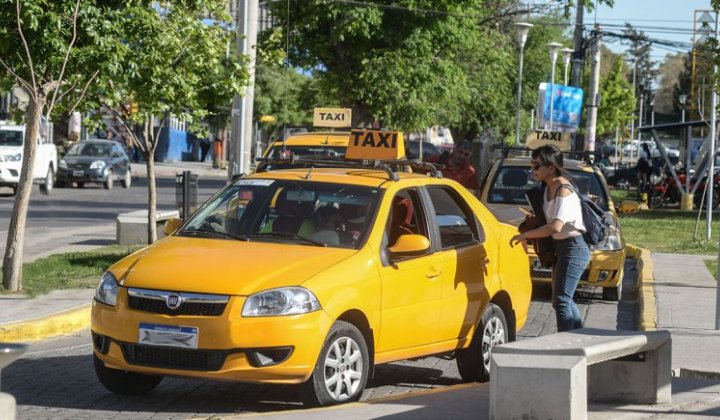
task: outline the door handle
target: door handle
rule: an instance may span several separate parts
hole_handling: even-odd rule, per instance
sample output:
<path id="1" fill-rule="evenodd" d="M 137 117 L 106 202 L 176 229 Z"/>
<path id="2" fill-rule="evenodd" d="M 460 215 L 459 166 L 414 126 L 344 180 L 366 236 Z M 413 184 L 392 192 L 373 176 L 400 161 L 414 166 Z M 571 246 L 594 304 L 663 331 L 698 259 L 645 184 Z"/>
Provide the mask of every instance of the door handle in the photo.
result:
<path id="1" fill-rule="evenodd" d="M 442 274 L 442 270 L 440 269 L 432 268 L 426 273 L 426 277 L 430 279 L 433 278 L 440 276 Z"/>

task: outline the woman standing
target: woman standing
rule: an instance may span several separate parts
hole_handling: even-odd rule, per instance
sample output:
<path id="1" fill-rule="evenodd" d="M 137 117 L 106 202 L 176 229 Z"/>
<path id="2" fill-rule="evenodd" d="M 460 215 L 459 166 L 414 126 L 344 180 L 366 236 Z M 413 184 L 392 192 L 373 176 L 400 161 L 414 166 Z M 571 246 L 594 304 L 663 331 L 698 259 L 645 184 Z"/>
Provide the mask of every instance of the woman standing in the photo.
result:
<path id="1" fill-rule="evenodd" d="M 511 240 L 511 247 L 518 243 L 526 247 L 526 240 L 551 236 L 556 259 L 552 269 L 552 301 L 556 314 L 558 332 L 582 328 L 582 316 L 573 300 L 573 296 L 582 274 L 590 260 L 590 251 L 582 236 L 585 229 L 582 218 L 580 199 L 563 168 L 563 153 L 553 146 L 543 146 L 533 151 L 531 165 L 533 179 L 541 183 L 543 201 L 542 206 L 547 224 L 514 236 Z"/>

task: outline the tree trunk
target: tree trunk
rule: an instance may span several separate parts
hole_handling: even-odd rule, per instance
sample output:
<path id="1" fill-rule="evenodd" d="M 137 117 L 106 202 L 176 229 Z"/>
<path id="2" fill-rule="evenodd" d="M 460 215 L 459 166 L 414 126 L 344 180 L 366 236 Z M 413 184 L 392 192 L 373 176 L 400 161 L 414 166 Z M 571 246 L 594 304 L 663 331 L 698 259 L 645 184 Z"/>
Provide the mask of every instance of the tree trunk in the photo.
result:
<path id="1" fill-rule="evenodd" d="M 34 98 L 31 94 L 28 107 L 23 152 L 23 162 L 17 191 L 9 226 L 3 265 L 3 286 L 7 291 L 17 292 L 22 289 L 22 264 L 24 237 L 27 213 L 33 182 L 34 165 L 40 128 L 40 123 L 43 109 L 47 98 L 41 94 L 37 94 Z"/>
<path id="2" fill-rule="evenodd" d="M 153 119 L 151 114 L 146 119 L 145 129 L 146 157 L 146 168 L 148 183 L 148 244 L 154 243 L 157 239 L 156 216 L 156 204 L 157 198 L 156 187 L 156 183 L 154 171 L 154 154 L 156 146 L 155 135 L 153 127 Z"/>

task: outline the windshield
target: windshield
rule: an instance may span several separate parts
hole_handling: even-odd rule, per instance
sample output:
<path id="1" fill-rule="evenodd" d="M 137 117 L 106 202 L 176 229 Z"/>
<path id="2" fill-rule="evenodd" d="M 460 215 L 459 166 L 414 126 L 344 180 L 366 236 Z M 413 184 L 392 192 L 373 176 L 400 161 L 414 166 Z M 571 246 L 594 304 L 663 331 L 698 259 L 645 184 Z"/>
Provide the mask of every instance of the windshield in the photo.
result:
<path id="1" fill-rule="evenodd" d="M 340 158 L 344 157 L 347 148 L 344 146 L 327 146 L 319 145 L 317 146 L 286 146 L 285 150 L 296 157 L 312 159 L 310 158 Z M 273 146 L 269 151 L 267 158 L 273 158 L 280 157 L 282 153 L 282 146 Z"/>
<path id="2" fill-rule="evenodd" d="M 491 189 L 488 195 L 488 203 L 499 204 L 510 204 L 529 205 L 525 196 L 525 192 L 537 184 L 530 176 L 530 171 L 528 167 L 522 166 L 506 166 L 500 168 L 495 178 Z M 609 209 L 607 196 L 598 176 L 593 172 L 589 172 L 577 170 L 568 170 L 572 182 L 578 186 L 581 192 L 592 198 L 605 212 Z"/>
<path id="3" fill-rule="evenodd" d="M 104 157 L 109 156 L 111 148 L 111 144 L 91 143 L 85 143 L 81 142 L 73 145 L 66 155 L 71 156 L 83 156 L 100 157 Z"/>
<path id="4" fill-rule="evenodd" d="M 0 130 L 0 146 L 23 146 L 23 133 L 24 132 L 20 131 Z"/>
<path id="5" fill-rule="evenodd" d="M 301 182 L 261 179 L 240 179 L 222 191 L 202 208 L 178 233 L 182 236 L 197 236 L 250 241 L 289 242 L 305 245 L 359 248 L 372 225 L 370 220 L 381 197 L 381 189 L 306 181 Z"/>

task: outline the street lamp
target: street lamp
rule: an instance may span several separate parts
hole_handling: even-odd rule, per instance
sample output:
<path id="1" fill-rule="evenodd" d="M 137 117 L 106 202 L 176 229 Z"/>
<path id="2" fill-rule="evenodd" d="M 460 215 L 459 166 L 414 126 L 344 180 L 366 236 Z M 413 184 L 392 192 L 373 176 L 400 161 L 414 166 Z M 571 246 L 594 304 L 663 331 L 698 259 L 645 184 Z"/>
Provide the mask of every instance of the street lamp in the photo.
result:
<path id="1" fill-rule="evenodd" d="M 550 116 L 549 114 L 550 121 L 549 128 L 551 132 L 553 128 L 553 113 L 554 91 L 554 87 L 555 69 L 558 53 L 562 45 L 559 43 L 553 42 L 547 44 L 549 51 L 552 64 L 551 71 L 550 97 Z"/>
<path id="2" fill-rule="evenodd" d="M 680 94 L 678 100 L 679 98 L 679 102 L 681 105 L 681 120 L 684 124 L 685 120 L 685 107 L 687 99 L 687 95 L 685 94 Z"/>
<path id="3" fill-rule="evenodd" d="M 571 57 L 574 52 L 574 50 L 570 48 L 563 48 L 560 52 L 564 53 L 563 54 L 564 64 L 564 85 L 567 86 L 568 84 L 568 71 L 571 58 Z"/>
<path id="4" fill-rule="evenodd" d="M 529 30 L 533 25 L 529 23 L 521 22 L 516 22 L 515 25 L 517 36 L 518 47 L 520 51 L 519 58 L 518 83 L 517 90 L 516 124 L 515 135 L 515 144 L 520 145 L 520 114 L 521 102 L 522 82 L 523 62 L 524 48 Z"/>

